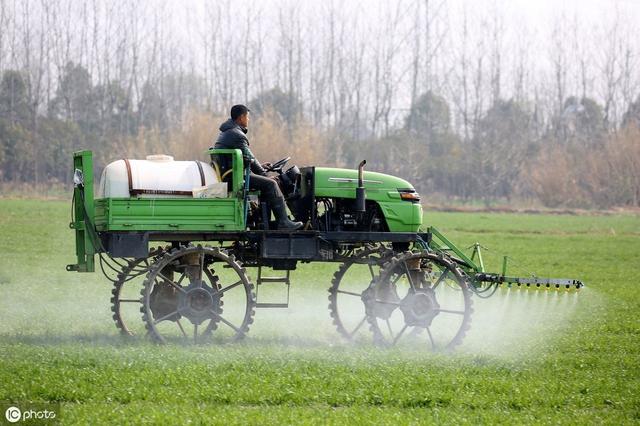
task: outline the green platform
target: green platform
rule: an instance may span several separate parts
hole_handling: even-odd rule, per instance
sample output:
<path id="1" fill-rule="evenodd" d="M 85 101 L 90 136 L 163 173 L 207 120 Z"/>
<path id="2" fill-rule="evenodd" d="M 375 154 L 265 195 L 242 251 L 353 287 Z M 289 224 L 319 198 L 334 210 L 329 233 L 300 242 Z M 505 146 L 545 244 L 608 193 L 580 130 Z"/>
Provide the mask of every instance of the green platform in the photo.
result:
<path id="1" fill-rule="evenodd" d="M 238 231 L 244 230 L 243 205 L 242 201 L 236 198 L 203 199 L 183 198 L 169 198 L 165 199 L 151 198 L 106 198 L 95 200 L 95 226 L 98 231 Z"/>

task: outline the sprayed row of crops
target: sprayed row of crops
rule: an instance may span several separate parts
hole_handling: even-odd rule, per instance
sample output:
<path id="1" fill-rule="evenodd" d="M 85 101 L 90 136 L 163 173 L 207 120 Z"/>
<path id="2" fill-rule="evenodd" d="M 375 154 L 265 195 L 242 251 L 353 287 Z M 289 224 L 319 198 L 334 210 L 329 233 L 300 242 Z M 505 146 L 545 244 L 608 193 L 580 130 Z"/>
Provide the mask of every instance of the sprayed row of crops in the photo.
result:
<path id="1" fill-rule="evenodd" d="M 258 311 L 248 340 L 234 345 L 155 346 L 141 336 L 123 341 L 114 327 L 109 308 L 110 288 L 99 274 L 72 274 L 63 270 L 74 254 L 72 234 L 68 229 L 68 202 L 0 199 L 0 401 L 33 401 L 61 403 L 63 423 L 124 422 L 184 423 L 188 421 L 225 424 L 254 422 L 316 423 L 339 422 L 414 423 L 424 421 L 456 423 L 494 422 L 515 423 L 598 422 L 615 424 L 640 422 L 640 319 L 640 301 L 634 271 L 640 264 L 640 219 L 636 216 L 536 216 L 501 214 L 427 214 L 427 222 L 445 230 L 452 240 L 464 247 L 480 240 L 487 248 L 485 262 L 498 268 L 503 253 L 512 255 L 517 272 L 582 278 L 588 286 L 579 293 L 506 289 L 490 300 L 475 300 L 472 329 L 456 354 L 432 354 L 425 345 L 406 345 L 390 350 L 373 347 L 364 332 L 355 344 L 345 344 L 334 329 L 327 311 L 327 287 L 337 265 L 301 265 L 293 274 L 291 309 Z"/>

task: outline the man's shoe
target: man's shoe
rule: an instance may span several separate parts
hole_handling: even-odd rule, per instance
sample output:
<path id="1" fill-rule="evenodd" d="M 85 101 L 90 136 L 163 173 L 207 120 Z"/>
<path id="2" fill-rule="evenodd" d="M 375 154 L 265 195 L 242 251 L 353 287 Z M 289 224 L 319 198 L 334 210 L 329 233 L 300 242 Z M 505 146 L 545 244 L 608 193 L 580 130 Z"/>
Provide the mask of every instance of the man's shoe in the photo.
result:
<path id="1" fill-rule="evenodd" d="M 303 227 L 303 223 L 298 221 L 292 221 L 288 218 L 286 218 L 282 221 L 278 221 L 278 230 L 297 230 Z"/>
<path id="2" fill-rule="evenodd" d="M 303 227 L 303 223 L 296 221 L 292 221 L 287 217 L 286 207 L 285 203 L 283 199 L 279 199 L 274 202 L 272 208 L 277 221 L 277 226 L 278 230 L 297 230 Z"/>

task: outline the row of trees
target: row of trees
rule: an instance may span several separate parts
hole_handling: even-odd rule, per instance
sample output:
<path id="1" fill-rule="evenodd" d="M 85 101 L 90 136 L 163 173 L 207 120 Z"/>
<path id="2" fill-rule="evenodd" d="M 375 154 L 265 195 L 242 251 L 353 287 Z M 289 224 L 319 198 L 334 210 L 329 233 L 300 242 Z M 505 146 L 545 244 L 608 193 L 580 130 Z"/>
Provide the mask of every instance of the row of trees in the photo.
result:
<path id="1" fill-rule="evenodd" d="M 417 99 L 405 121 L 405 126 L 388 137 L 377 138 L 355 144 L 347 157 L 353 165 L 364 151 L 372 158 L 373 167 L 395 174 L 414 177 L 421 191 L 427 194 L 437 194 L 439 199 L 452 197 L 467 202 L 481 199 L 485 201 L 536 199 L 550 207 L 570 206 L 575 207 L 609 207 L 617 205 L 639 206 L 640 197 L 640 98 L 630 105 L 622 124 L 615 132 L 607 132 L 603 124 L 604 115 L 602 107 L 589 98 L 568 98 L 562 116 L 554 117 L 555 126 L 540 134 L 536 132 L 535 111 L 513 100 L 498 100 L 481 117 L 470 140 L 466 141 L 450 127 L 449 107 L 443 98 L 429 92 Z"/>
<path id="2" fill-rule="evenodd" d="M 640 182 L 637 128 L 640 121 L 639 42 L 630 13 L 624 10 L 603 10 L 596 22 L 567 11 L 555 15 L 548 29 L 524 26 L 517 12 L 499 8 L 487 1 L 454 3 L 441 0 L 379 0 L 363 5 L 277 1 L 248 6 L 236 1 L 190 2 L 183 7 L 172 2 L 123 0 L 114 4 L 93 0 L 24 0 L 0 3 L 0 180 L 7 182 L 69 182 L 68 164 L 71 151 L 82 147 L 95 150 L 98 169 L 112 159 L 164 151 L 180 158 L 198 157 L 211 142 L 232 103 L 249 103 L 257 119 L 251 133 L 255 151 L 265 159 L 292 153 L 298 164 L 323 164 L 352 167 L 365 156 L 376 169 L 408 177 L 423 193 L 468 200 L 537 198 L 547 205 L 605 206 L 638 204 Z"/>

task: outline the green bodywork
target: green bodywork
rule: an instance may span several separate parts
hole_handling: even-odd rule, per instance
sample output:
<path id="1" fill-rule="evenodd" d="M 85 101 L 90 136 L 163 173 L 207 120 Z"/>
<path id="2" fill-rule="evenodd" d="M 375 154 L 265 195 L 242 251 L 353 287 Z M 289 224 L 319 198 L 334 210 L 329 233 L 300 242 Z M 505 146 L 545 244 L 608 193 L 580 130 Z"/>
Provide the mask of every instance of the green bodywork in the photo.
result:
<path id="1" fill-rule="evenodd" d="M 217 199 L 169 198 L 158 199 L 140 198 L 106 198 L 95 200 L 95 225 L 97 231 L 239 231 L 244 229 L 243 201 L 236 198 Z"/>
<path id="2" fill-rule="evenodd" d="M 390 232 L 417 232 L 422 224 L 422 206 L 418 203 L 414 203 L 402 200 L 398 189 L 414 189 L 410 183 L 400 178 L 380 173 L 365 171 L 363 177 L 367 200 L 376 202 L 380 206 Z M 346 198 L 351 199 L 355 198 L 355 192 L 357 185 L 358 172 L 356 170 L 332 168 L 316 167 L 314 175 L 315 179 L 315 197 Z"/>
<path id="3" fill-rule="evenodd" d="M 232 156 L 232 188 L 227 198 L 196 199 L 192 198 L 144 198 L 138 197 L 93 199 L 85 188 L 85 199 L 88 211 L 94 212 L 95 216 L 91 218 L 97 231 L 244 231 L 243 161 L 240 150 L 209 150 L 209 154 L 227 154 Z M 371 172 L 365 172 L 365 185 L 368 200 L 376 201 L 380 205 L 391 232 L 417 232 L 421 224 L 422 212 L 421 204 L 401 201 L 398 189 L 413 189 L 407 181 L 392 176 Z M 357 171 L 331 168 L 315 168 L 315 197 L 342 198 L 355 198 L 356 182 L 336 182 L 329 179 L 357 179 Z M 85 181 L 93 174 L 89 167 L 83 167 Z M 84 151 L 74 157 L 90 158 L 90 151 Z M 90 203 L 95 209 L 89 209 Z"/>
<path id="4" fill-rule="evenodd" d="M 233 149 L 211 149 L 206 154 L 230 155 L 232 159 L 232 181 L 228 197 L 203 199 L 185 198 L 146 198 L 138 197 L 93 199 L 93 164 L 91 151 L 81 151 L 74 153 L 74 169 L 82 173 L 85 183 L 74 188 L 75 210 L 74 220 L 70 225 L 76 232 L 76 252 L 78 263 L 69 269 L 90 272 L 94 270 L 94 255 L 100 251 L 97 235 L 91 228 L 98 232 L 137 231 L 179 231 L 224 232 L 245 230 L 245 198 L 243 161 L 241 151 Z M 365 172 L 367 199 L 377 202 L 381 208 L 391 232 L 417 232 L 421 224 L 422 210 L 420 204 L 401 200 L 398 189 L 409 189 L 413 188 L 408 182 L 392 176 L 371 172 Z M 353 170 L 318 167 L 314 169 L 316 197 L 341 198 L 355 198 L 357 171 Z M 352 179 L 348 182 L 334 182 L 330 178 Z"/>
<path id="5" fill-rule="evenodd" d="M 74 153 L 73 159 L 74 171 L 80 172 L 83 179 L 83 185 L 75 185 L 73 197 L 73 205 L 74 221 L 69 224 L 70 228 L 75 230 L 76 252 L 78 263 L 74 265 L 67 266 L 67 270 L 72 270 L 80 272 L 94 272 L 95 268 L 95 256 L 97 249 L 93 240 L 94 235 L 90 228 L 94 221 L 93 173 L 93 168 L 92 155 L 91 151 L 82 151 Z"/>

